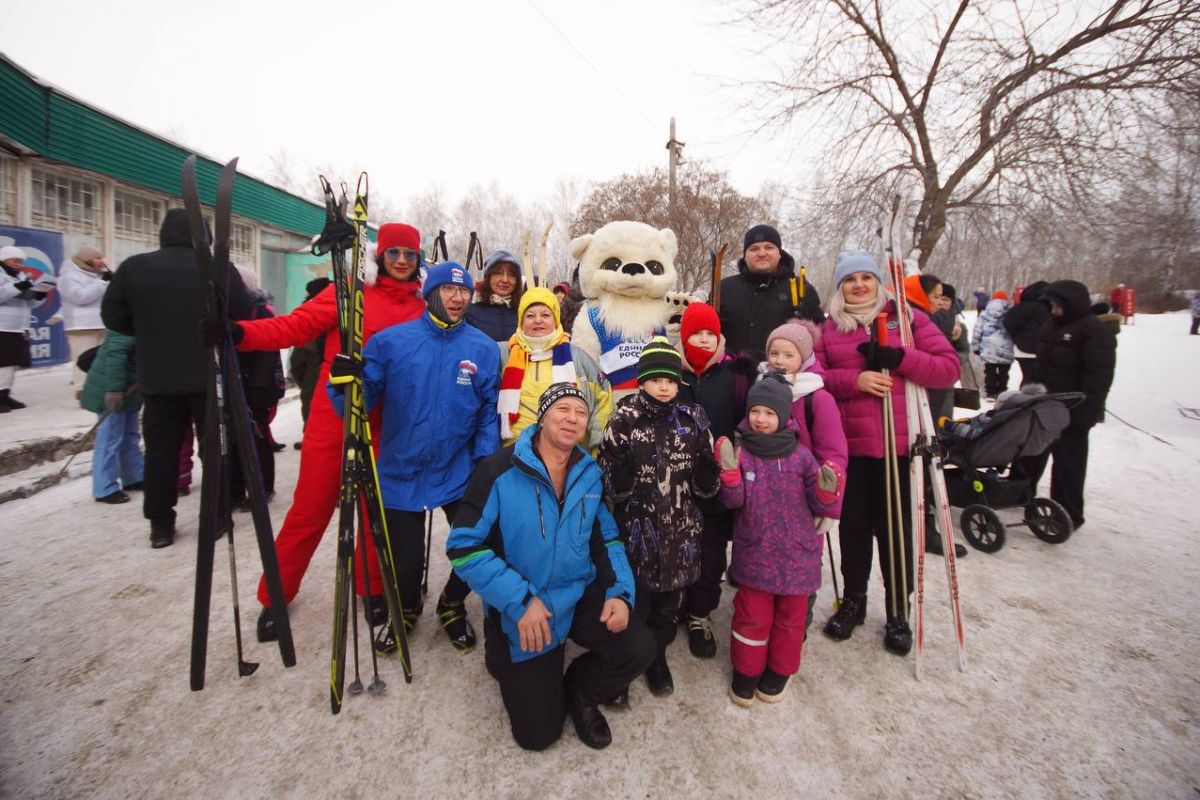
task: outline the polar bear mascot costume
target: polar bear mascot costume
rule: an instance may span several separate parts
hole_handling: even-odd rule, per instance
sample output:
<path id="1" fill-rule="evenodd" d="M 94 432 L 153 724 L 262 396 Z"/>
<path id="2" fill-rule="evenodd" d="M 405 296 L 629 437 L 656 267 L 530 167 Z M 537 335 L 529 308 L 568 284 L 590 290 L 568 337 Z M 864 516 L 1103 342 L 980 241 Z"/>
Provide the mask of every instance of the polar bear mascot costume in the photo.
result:
<path id="1" fill-rule="evenodd" d="M 572 341 L 596 360 L 612 386 L 614 406 L 623 397 L 637 391 L 637 362 L 641 349 L 655 335 L 664 335 L 669 309 L 663 298 L 675 287 L 677 276 L 675 263 L 678 247 L 675 232 L 632 221 L 614 221 L 589 234 L 582 235 L 571 242 L 570 253 L 579 264 L 579 284 L 586 300 L 575 320 Z"/>

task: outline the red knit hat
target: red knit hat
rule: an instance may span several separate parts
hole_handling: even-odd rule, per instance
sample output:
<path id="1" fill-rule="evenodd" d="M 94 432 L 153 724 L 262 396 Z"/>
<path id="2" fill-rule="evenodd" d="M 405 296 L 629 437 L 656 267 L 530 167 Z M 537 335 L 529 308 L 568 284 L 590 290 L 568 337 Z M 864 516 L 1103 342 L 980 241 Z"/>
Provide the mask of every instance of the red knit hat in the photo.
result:
<path id="1" fill-rule="evenodd" d="M 1008 300 L 1008 295 L 1006 291 L 1002 290 L 998 290 L 993 294 L 992 299 Z"/>
<path id="2" fill-rule="evenodd" d="M 379 227 L 377 239 L 377 252 L 381 253 L 391 247 L 401 247 L 416 251 L 421 251 L 420 235 L 417 229 L 409 225 L 401 223 L 385 223 Z"/>
<path id="3" fill-rule="evenodd" d="M 721 333 L 721 326 L 719 316 L 711 305 L 701 302 L 691 302 L 684 311 L 680 324 L 680 341 L 685 343 L 693 333 L 703 330 L 709 330 L 719 337 Z"/>

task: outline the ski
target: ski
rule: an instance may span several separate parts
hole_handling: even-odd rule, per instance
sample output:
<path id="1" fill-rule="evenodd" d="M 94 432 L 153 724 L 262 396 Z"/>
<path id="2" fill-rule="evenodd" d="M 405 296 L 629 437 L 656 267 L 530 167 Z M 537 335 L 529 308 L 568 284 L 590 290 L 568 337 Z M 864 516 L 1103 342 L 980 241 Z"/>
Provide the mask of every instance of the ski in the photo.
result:
<path id="1" fill-rule="evenodd" d="M 190 680 L 193 691 L 204 687 L 207 649 L 207 635 L 216 539 L 225 534 L 227 538 L 239 676 L 252 675 L 259 665 L 244 659 L 236 569 L 236 557 L 228 487 L 229 427 L 233 428 L 246 486 L 252 505 L 252 514 L 277 628 L 282 661 L 288 667 L 295 665 L 295 655 L 278 568 L 271 526 L 237 359 L 230 341 L 213 348 L 207 370 L 205 443 L 194 606 Z M 215 249 L 210 249 L 208 234 L 200 204 L 196 180 L 196 157 L 191 155 L 184 164 L 180 177 L 194 250 L 206 287 L 207 314 L 219 319 L 228 320 L 229 239 L 233 186 L 236 175 L 236 157 L 221 170 L 214 209 Z"/>
<path id="2" fill-rule="evenodd" d="M 913 632 L 915 652 L 915 676 L 920 679 L 923 673 L 924 616 L 925 521 L 926 515 L 925 480 L 928 475 L 934 496 L 935 524 L 942 536 L 944 558 L 954 634 L 960 672 L 966 669 L 965 634 L 959 594 L 952 519 L 943 470 L 943 453 L 938 443 L 927 393 L 920 387 L 906 380 L 906 406 L 910 452 L 910 490 L 915 568 L 915 612 Z M 898 327 L 902 346 L 914 347 L 911 311 L 908 307 L 904 284 L 904 264 L 895 233 L 896 218 L 900 204 L 898 195 L 893 202 L 891 219 L 886 229 L 885 255 L 897 310 Z"/>
<path id="3" fill-rule="evenodd" d="M 344 689 L 347 614 L 353 604 L 355 533 L 357 528 L 370 533 L 379 561 L 390 623 L 398 644 L 401 663 L 406 682 L 412 681 L 408 644 L 403 627 L 403 614 L 378 482 L 360 378 L 348 384 L 343 419 L 343 446 L 334 606 L 334 618 L 330 668 L 330 711 L 340 713 Z M 361 364 L 363 341 L 363 293 L 366 267 L 367 177 L 361 174 L 354 202 L 353 223 L 345 218 L 345 203 L 338 203 L 327 180 L 321 178 L 327 213 L 326 228 L 314 247 L 314 253 L 331 255 L 337 301 L 341 352 Z M 374 677 L 368 692 L 381 695 L 386 684 L 379 679 L 376 653 L 370 644 Z M 345 250 L 354 245 L 353 268 L 346 269 Z M 369 596 L 369 584 L 365 561 L 361 570 L 365 595 Z M 363 606 L 372 640 L 375 636 L 367 601 Z M 365 542 L 360 545 L 365 559 Z"/>

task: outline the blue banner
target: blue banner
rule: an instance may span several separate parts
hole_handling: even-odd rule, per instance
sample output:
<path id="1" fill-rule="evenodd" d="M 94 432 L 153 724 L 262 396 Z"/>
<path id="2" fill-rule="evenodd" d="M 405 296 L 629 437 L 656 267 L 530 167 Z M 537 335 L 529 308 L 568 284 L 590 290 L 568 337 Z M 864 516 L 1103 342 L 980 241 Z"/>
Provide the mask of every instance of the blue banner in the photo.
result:
<path id="1" fill-rule="evenodd" d="M 69 350 L 61 321 L 61 299 L 56 289 L 49 293 L 44 302 L 32 311 L 29 334 L 33 367 L 42 367 L 63 363 L 69 359 Z M 60 232 L 0 225 L 0 246 L 13 245 L 25 252 L 24 270 L 34 282 L 42 273 L 58 277 L 58 267 L 63 261 L 63 238 Z M 54 324 L 49 323 L 50 318 L 57 318 Z"/>

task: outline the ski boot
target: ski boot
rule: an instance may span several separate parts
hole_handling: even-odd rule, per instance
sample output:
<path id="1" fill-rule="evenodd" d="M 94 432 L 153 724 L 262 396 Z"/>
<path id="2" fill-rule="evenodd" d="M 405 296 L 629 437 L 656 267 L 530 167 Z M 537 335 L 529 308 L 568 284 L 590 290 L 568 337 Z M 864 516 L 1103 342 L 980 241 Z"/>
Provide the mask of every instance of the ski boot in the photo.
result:
<path id="1" fill-rule="evenodd" d="M 275 623 L 270 607 L 263 607 L 257 622 L 256 629 L 256 633 L 258 641 L 264 643 L 275 641 L 278 639 Z"/>
<path id="2" fill-rule="evenodd" d="M 377 631 L 373 645 L 376 653 L 380 655 L 386 655 L 398 650 L 398 643 L 392 625 L 386 620 L 384 625 Z M 422 610 L 421 608 L 413 609 L 407 609 L 403 610 L 402 623 L 406 639 L 410 637 Z"/>
<path id="3" fill-rule="evenodd" d="M 164 523 L 151 523 L 150 543 L 152 548 L 158 549 L 170 546 L 173 542 L 175 534 L 175 528 L 173 523 L 168 522 Z"/>
<path id="4" fill-rule="evenodd" d="M 462 653 L 467 653 L 474 649 L 476 642 L 475 633 L 466 615 L 465 603 L 461 600 L 457 601 L 449 601 L 443 592 L 439 597 L 436 609 L 439 621 L 446 632 L 453 646 Z"/>
<path id="5" fill-rule="evenodd" d="M 384 625 L 388 617 L 388 611 L 385 597 L 381 595 L 373 595 L 368 598 L 367 605 L 367 612 L 369 621 L 372 626 L 377 627 Z"/>
<path id="6" fill-rule="evenodd" d="M 694 657 L 706 659 L 715 657 L 717 651 L 717 647 L 712 629 L 711 620 L 709 616 L 700 617 L 692 615 L 687 615 L 687 625 L 689 650 Z"/>
<path id="7" fill-rule="evenodd" d="M 823 629 L 825 634 L 836 641 L 843 641 L 850 638 L 854 628 L 864 623 L 865 619 L 867 597 L 865 593 L 853 593 L 847 592 L 834 615 L 828 620 Z"/>
<path id="8" fill-rule="evenodd" d="M 890 652 L 904 657 L 910 652 L 912 645 L 912 632 L 904 617 L 889 617 L 886 623 L 884 639 L 885 648 Z"/>

